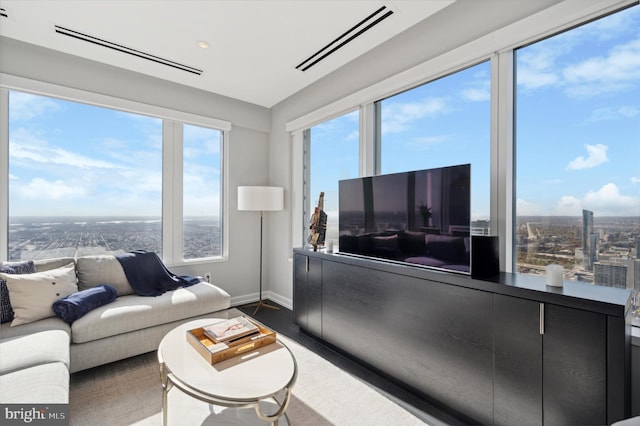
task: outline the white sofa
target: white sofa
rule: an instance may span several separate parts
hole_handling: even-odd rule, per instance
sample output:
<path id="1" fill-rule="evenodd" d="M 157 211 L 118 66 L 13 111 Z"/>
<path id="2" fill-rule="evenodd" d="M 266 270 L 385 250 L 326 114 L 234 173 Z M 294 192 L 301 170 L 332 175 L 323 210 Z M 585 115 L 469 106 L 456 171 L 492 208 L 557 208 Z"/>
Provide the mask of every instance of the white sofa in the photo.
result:
<path id="1" fill-rule="evenodd" d="M 204 282 L 170 291 L 155 297 L 138 296 L 130 286 L 121 265 L 114 256 L 100 255 L 74 258 L 63 258 L 35 261 L 36 272 L 53 271 L 70 264 L 74 266 L 78 291 L 107 283 L 117 290 L 118 297 L 112 302 L 96 308 L 69 324 L 57 317 L 52 310 L 49 317 L 18 325 L 7 322 L 0 325 L 0 403 L 68 403 L 69 374 L 118 360 L 156 350 L 161 339 L 171 329 L 184 322 L 199 318 L 206 318 L 213 312 L 230 308 L 230 296 L 226 291 L 212 284 Z"/>

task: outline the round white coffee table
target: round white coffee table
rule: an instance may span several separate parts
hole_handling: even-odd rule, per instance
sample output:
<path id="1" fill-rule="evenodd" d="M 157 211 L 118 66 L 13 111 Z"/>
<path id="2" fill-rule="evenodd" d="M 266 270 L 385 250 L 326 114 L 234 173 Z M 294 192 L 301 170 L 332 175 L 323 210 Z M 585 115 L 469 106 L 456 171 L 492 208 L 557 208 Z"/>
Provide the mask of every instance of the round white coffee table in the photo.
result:
<path id="1" fill-rule="evenodd" d="M 189 343 L 186 336 L 187 330 L 196 328 L 213 323 L 216 319 L 212 318 L 188 322 L 170 331 L 162 340 L 159 346 L 158 355 L 163 392 L 163 424 L 167 426 L 168 412 L 168 393 L 174 386 L 189 396 L 213 405 L 236 408 L 253 408 L 261 420 L 276 424 L 287 408 L 293 386 L 297 377 L 297 363 L 291 351 L 280 341 L 212 365 L 199 354 Z M 274 413 L 264 413 L 259 403 L 266 400 L 276 401 L 279 406 Z M 275 399 L 280 396 L 281 402 Z"/>

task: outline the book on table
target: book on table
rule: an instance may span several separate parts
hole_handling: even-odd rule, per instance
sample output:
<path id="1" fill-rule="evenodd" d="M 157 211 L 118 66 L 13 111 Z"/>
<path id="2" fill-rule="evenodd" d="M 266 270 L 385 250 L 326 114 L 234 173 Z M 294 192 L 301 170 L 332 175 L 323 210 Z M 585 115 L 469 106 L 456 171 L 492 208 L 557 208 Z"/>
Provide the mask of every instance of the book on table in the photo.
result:
<path id="1" fill-rule="evenodd" d="M 259 333 L 258 327 L 246 318 L 242 316 L 231 318 L 232 319 L 225 320 L 203 327 L 204 334 L 216 343 L 226 342 L 244 337 L 250 335 Z"/>

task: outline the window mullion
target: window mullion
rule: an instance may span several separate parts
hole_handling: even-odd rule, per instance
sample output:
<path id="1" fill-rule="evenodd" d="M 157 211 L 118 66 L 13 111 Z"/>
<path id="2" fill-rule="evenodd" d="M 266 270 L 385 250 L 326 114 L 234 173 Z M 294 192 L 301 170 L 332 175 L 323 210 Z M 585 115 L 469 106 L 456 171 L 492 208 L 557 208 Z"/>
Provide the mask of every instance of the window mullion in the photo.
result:
<path id="1" fill-rule="evenodd" d="M 172 265 L 181 261 L 182 257 L 182 183 L 182 124 L 171 120 L 163 120 L 163 195 L 162 220 L 163 258 L 166 264 Z"/>
<path id="2" fill-rule="evenodd" d="M 505 272 L 512 272 L 514 267 L 513 245 L 514 239 L 515 192 L 514 187 L 515 168 L 514 147 L 514 82 L 513 51 L 509 50 L 495 55 L 492 59 L 492 94 L 491 159 L 491 188 L 498 188 L 491 191 L 491 212 L 490 231 L 492 235 L 500 235 L 500 251 L 501 263 Z"/>
<path id="3" fill-rule="evenodd" d="M 9 152 L 9 90 L 0 88 L 0 117 L 0 151 L 3 155 L 0 155 L 0 169 L 3 173 L 0 173 L 0 198 L 3 202 L 0 205 L 0 261 L 8 260 L 8 226 L 9 205 L 8 201 L 9 193 L 9 162 L 8 158 Z"/>

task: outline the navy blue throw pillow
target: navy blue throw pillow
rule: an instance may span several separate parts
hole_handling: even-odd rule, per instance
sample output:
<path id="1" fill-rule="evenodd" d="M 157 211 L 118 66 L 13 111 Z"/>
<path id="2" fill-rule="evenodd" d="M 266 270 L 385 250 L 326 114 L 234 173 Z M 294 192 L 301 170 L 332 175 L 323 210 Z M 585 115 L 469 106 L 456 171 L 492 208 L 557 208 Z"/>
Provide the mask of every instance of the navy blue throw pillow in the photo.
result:
<path id="1" fill-rule="evenodd" d="M 70 324 L 83 316 L 92 310 L 99 307 L 112 302 L 117 298 L 117 292 L 115 288 L 105 284 L 86 289 L 69 295 L 56 301 L 52 306 L 54 313 L 60 318 Z"/>

